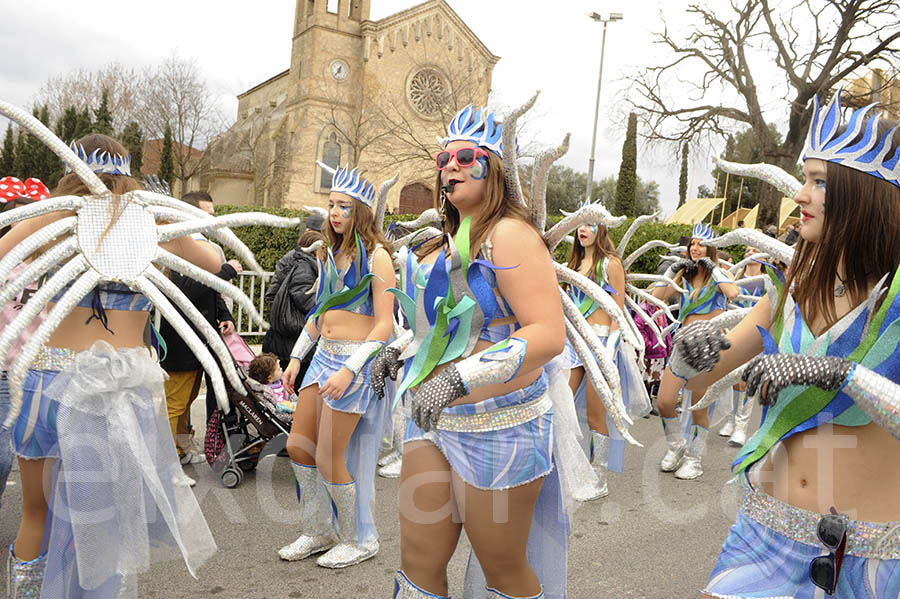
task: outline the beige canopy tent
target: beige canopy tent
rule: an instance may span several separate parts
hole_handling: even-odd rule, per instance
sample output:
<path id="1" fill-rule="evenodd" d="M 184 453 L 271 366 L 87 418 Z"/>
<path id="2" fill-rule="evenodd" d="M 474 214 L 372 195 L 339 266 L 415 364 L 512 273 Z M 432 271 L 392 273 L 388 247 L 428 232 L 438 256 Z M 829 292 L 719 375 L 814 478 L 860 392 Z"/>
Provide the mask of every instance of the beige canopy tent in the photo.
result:
<path id="1" fill-rule="evenodd" d="M 721 226 L 732 228 L 737 228 L 737 220 L 743 220 L 745 228 L 756 228 L 756 224 L 758 213 L 758 205 L 751 209 L 743 208 L 740 209 L 740 218 L 737 217 L 737 211 L 730 214 L 722 221 Z M 796 225 L 799 221 L 799 216 L 792 216 L 792 212 L 799 214 L 799 205 L 794 202 L 792 198 L 785 198 L 781 200 L 778 225 L 779 231 L 783 231 L 785 226 L 789 224 Z"/>
<path id="2" fill-rule="evenodd" d="M 691 225 L 701 222 L 709 222 L 710 213 L 717 209 L 721 209 L 724 198 L 698 198 L 688 201 L 680 207 L 666 220 L 666 224 L 684 224 Z M 737 228 L 737 220 L 743 220 L 745 228 L 756 228 L 758 205 L 750 209 L 743 207 L 725 217 L 720 224 L 724 227 Z M 796 216 L 792 216 L 792 212 L 799 212 L 799 206 L 790 198 L 782 198 L 779 214 L 779 230 L 783 230 L 787 224 L 796 224 L 800 219 Z M 712 220 L 716 225 L 716 214 Z"/>
<path id="3" fill-rule="evenodd" d="M 666 220 L 666 224 L 683 224 L 692 225 L 706 220 L 710 213 L 723 202 L 723 198 L 698 198 L 687 201 L 680 207 Z"/>

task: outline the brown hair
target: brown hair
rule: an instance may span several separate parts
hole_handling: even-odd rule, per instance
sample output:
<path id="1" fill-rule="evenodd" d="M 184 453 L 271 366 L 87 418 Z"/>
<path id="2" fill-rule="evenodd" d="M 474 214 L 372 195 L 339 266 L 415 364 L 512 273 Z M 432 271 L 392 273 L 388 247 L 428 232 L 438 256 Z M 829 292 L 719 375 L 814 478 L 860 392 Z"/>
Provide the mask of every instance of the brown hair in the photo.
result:
<path id="1" fill-rule="evenodd" d="M 196 208 L 199 208 L 199 202 L 208 202 L 213 203 L 213 199 L 207 191 L 191 191 L 182 196 L 181 200 Z"/>
<path id="2" fill-rule="evenodd" d="M 711 277 L 711 273 L 700 267 L 699 271 L 702 276 L 701 284 L 696 287 L 690 296 L 692 300 L 699 296 L 700 290 L 707 285 Z M 718 265 L 718 255 L 717 248 L 710 246 L 703 246 L 707 249 L 706 256 L 716 265 Z M 684 277 L 684 271 L 681 271 L 673 280 L 676 284 L 680 284 Z M 690 260 L 690 245 L 694 238 L 695 237 L 691 237 L 688 242 L 687 247 L 687 256 Z"/>
<path id="3" fill-rule="evenodd" d="M 826 168 L 826 187 L 825 216 L 819 241 L 814 243 L 806 241 L 801 235 L 795 249 L 795 255 L 788 272 L 785 289 L 793 289 L 792 294 L 808 323 L 823 315 L 828 328 L 837 320 L 834 291 L 834 278 L 842 258 L 845 272 L 844 286 L 853 306 L 864 302 L 871 286 L 887 272 L 889 286 L 900 261 L 900 187 L 875 176 L 829 161 Z M 898 122 L 880 120 L 877 135 L 882 136 Z M 900 145 L 900 134 L 894 132 L 889 157 Z M 779 300 L 776 314 L 782 310 L 787 296 L 783 293 Z"/>
<path id="4" fill-rule="evenodd" d="M 345 196 L 352 199 L 353 204 L 350 221 L 351 226 L 347 234 L 340 234 L 335 231 L 329 218 L 327 222 L 327 237 L 332 248 L 336 248 L 336 252 L 341 252 L 349 256 L 355 255 L 355 237 L 357 232 L 367 253 L 371 254 L 379 244 L 385 248 L 389 247 L 382 231 L 375 226 L 374 215 L 370 208 L 351 196 Z"/>
<path id="5" fill-rule="evenodd" d="M 619 259 L 619 257 L 614 246 L 608 236 L 608 228 L 602 225 L 598 225 L 595 240 L 593 246 L 593 255 L 590 273 L 592 275 L 596 273 L 598 265 L 602 259 L 607 257 Z M 573 270 L 578 271 L 584 258 L 586 252 L 584 246 L 582 246 L 576 229 L 572 246 L 568 262 L 568 267 Z"/>
<path id="6" fill-rule="evenodd" d="M 319 231 L 311 229 L 308 229 L 302 233 L 298 239 L 297 244 L 299 248 L 309 247 L 318 241 L 323 241 L 323 246 L 328 244 L 325 236 Z M 321 260 L 324 260 L 325 256 L 325 246 L 316 251 L 315 256 Z"/>
<path id="7" fill-rule="evenodd" d="M 250 363 L 248 367 L 248 376 L 252 379 L 262 384 L 268 384 L 271 376 L 275 371 L 279 363 L 278 356 L 267 352 L 255 357 Z"/>
<path id="8" fill-rule="evenodd" d="M 16 208 L 26 206 L 35 202 L 33 198 L 21 196 L 3 204 L 0 207 L 0 214 Z M 0 237 L 2 237 L 10 231 L 13 225 L 9 225 L 0 229 Z"/>
<path id="9" fill-rule="evenodd" d="M 485 240 L 488 234 L 502 218 L 514 218 L 527 223 L 534 228 L 526 210 L 521 202 L 510 197 L 506 186 L 502 160 L 491 151 L 487 151 L 487 161 L 488 165 L 483 203 L 481 211 L 473 221 L 470 231 L 470 245 L 472 258 L 477 254 L 477 249 Z M 448 199 L 444 202 L 445 222 L 445 232 L 452 236 L 457 233 L 460 223 L 460 214 Z M 415 253 L 421 257 L 433 252 L 442 247 L 444 241 L 443 237 L 436 237 L 424 243 Z M 439 171 L 436 176 L 434 199 L 434 208 L 440 212 L 442 201 L 442 179 Z"/>

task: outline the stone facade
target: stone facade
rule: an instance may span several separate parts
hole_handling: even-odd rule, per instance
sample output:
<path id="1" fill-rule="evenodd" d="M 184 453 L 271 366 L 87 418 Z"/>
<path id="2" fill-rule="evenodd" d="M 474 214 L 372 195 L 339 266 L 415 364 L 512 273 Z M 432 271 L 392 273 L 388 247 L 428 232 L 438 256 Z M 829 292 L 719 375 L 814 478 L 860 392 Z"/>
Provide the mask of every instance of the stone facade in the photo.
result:
<path id="1" fill-rule="evenodd" d="M 290 68 L 238 96 L 237 123 L 212 145 L 209 170 L 203 183 L 219 203 L 291 207 L 326 206 L 331 178 L 315 163 L 360 165 L 376 185 L 400 171 L 400 181 L 390 192 L 388 203 L 391 210 L 427 207 L 434 181 L 433 153 L 437 151 L 436 136 L 444 134 L 446 121 L 465 104 L 486 105 L 490 89 L 492 70 L 498 60 L 443 0 L 431 0 L 375 22 L 369 19 L 371 0 L 297 0 Z"/>

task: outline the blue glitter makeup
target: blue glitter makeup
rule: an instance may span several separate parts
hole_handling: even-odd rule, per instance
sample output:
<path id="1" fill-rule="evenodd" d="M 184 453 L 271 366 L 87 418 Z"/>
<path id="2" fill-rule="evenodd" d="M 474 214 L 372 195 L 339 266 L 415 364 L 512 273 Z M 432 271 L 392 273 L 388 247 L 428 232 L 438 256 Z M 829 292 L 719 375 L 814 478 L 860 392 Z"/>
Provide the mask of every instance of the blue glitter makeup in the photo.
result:
<path id="1" fill-rule="evenodd" d="M 348 218 L 351 216 L 352 210 L 352 204 L 350 205 L 343 205 L 339 206 L 341 210 L 342 217 L 344 218 Z"/>
<path id="2" fill-rule="evenodd" d="M 482 156 L 477 158 L 477 159 L 470 169 L 470 175 L 473 179 L 480 180 L 484 178 L 487 172 L 487 159 Z"/>

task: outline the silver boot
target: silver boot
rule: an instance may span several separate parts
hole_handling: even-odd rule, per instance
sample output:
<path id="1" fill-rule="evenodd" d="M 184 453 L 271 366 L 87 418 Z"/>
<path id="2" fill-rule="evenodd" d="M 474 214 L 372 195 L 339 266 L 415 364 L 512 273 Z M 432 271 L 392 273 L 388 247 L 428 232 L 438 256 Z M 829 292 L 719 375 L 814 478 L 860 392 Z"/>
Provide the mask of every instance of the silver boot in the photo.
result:
<path id="1" fill-rule="evenodd" d="M 728 441 L 729 445 L 740 447 L 744 445 L 747 439 L 747 429 L 753 409 L 753 404 L 745 395 L 743 403 L 741 403 L 735 418 L 735 427 L 733 433 Z"/>
<path id="2" fill-rule="evenodd" d="M 729 409 L 725 422 L 718 432 L 719 435 L 725 437 L 729 437 L 733 434 L 735 427 L 735 422 L 736 414 L 739 404 L 738 392 L 732 389 L 730 395 L 731 395 L 730 400 L 725 404 Z"/>
<path id="3" fill-rule="evenodd" d="M 315 466 L 307 466 L 291 462 L 297 485 L 298 498 L 301 508 L 301 535 L 292 543 L 280 549 L 278 553 L 282 560 L 294 561 L 303 559 L 313 554 L 330 550 L 337 542 L 334 532 L 331 503 L 322 480 Z"/>
<path id="4" fill-rule="evenodd" d="M 30 561 L 24 561 L 17 558 L 13 552 L 13 544 L 9 548 L 9 554 L 7 568 L 7 598 L 12 599 L 36 599 L 40 598 L 46 559 L 46 553 Z"/>
<path id="5" fill-rule="evenodd" d="M 609 436 L 595 431 L 591 431 L 592 437 L 592 465 L 598 477 L 598 483 L 599 497 L 605 497 L 609 494 L 607 476 L 611 441 Z"/>
<path id="6" fill-rule="evenodd" d="M 357 491 L 355 482 L 341 484 L 324 483 L 337 515 L 339 543 L 326 553 L 318 558 L 317 564 L 323 567 L 336 569 L 354 565 L 373 557 L 377 554 L 379 547 L 377 540 L 360 544 L 357 539 L 357 522 L 356 513 Z"/>
<path id="7" fill-rule="evenodd" d="M 396 451 L 388 455 L 385 459 L 386 462 L 378 468 L 377 473 L 381 477 L 390 479 L 395 478 L 399 478 L 402 467 L 402 452 Z M 386 458 L 392 458 L 389 460 Z"/>
<path id="8" fill-rule="evenodd" d="M 487 599 L 543 599 L 544 595 L 543 588 L 539 594 L 528 598 L 522 597 L 519 598 L 508 595 L 494 589 L 486 588 L 487 594 Z"/>
<path id="9" fill-rule="evenodd" d="M 450 596 L 440 596 L 424 590 L 412 583 L 402 570 L 398 570 L 395 579 L 393 599 L 450 599 Z"/>
<path id="10" fill-rule="evenodd" d="M 691 441 L 685 452 L 683 461 L 681 465 L 675 473 L 675 477 L 682 480 L 693 480 L 698 478 L 703 475 L 702 464 L 702 458 L 705 452 L 709 430 L 696 424 L 693 428 L 693 433 Z"/>
<path id="11" fill-rule="evenodd" d="M 667 451 L 661 462 L 660 467 L 661 471 L 666 472 L 670 472 L 674 471 L 679 467 L 685 451 L 685 441 L 682 432 L 680 419 L 679 415 L 671 418 L 661 417 L 666 438 L 667 444 Z"/>

